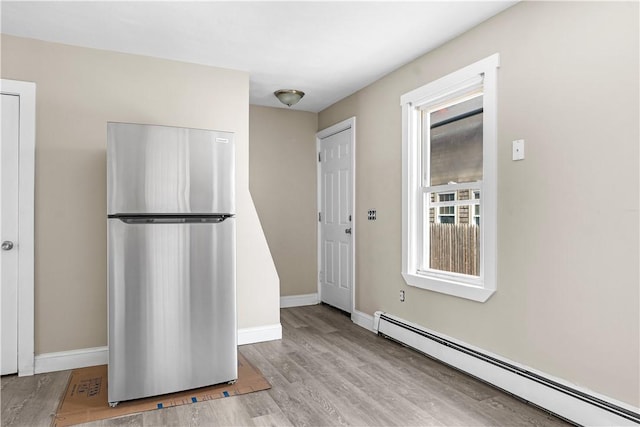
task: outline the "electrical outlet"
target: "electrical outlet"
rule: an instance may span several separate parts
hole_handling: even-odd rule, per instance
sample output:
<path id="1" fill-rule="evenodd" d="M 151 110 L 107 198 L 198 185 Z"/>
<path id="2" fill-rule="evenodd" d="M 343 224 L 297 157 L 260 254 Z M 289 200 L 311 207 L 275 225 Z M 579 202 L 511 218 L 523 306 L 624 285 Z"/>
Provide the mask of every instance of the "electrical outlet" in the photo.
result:
<path id="1" fill-rule="evenodd" d="M 368 213 L 368 217 L 367 219 L 371 221 L 372 220 L 376 220 L 377 212 L 376 210 L 369 210 Z"/>
<path id="2" fill-rule="evenodd" d="M 402 290 L 400 292 L 400 301 L 403 302 L 405 301 L 405 292 L 406 291 Z"/>

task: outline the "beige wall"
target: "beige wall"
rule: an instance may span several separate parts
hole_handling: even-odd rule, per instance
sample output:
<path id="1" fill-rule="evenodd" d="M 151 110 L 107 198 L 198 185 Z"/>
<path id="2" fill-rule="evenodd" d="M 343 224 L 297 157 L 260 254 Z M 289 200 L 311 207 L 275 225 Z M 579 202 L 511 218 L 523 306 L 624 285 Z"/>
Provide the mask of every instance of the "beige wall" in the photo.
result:
<path id="1" fill-rule="evenodd" d="M 523 2 L 318 114 L 320 129 L 352 116 L 357 116 L 356 199 L 359 225 L 356 253 L 356 308 L 367 313 L 384 310 L 502 356 L 627 403 L 640 407 L 639 206 L 639 3 Z M 498 85 L 498 292 L 485 304 L 406 286 L 401 277 L 401 95 L 415 88 L 496 52 L 501 56 Z M 511 140 L 526 139 L 526 160 L 511 162 Z M 378 209 L 378 221 L 364 221 L 367 209 Z M 406 303 L 398 302 L 398 290 L 406 289 Z"/>
<path id="2" fill-rule="evenodd" d="M 35 281 L 35 346 L 36 354 L 107 345 L 106 275 L 106 121 L 115 121 L 170 125 L 231 131 L 237 135 L 237 248 L 238 322 L 240 328 L 279 324 L 278 278 L 248 190 L 248 103 L 249 77 L 247 73 L 137 56 L 68 46 L 2 35 L 2 78 L 36 82 Z"/>
<path id="3" fill-rule="evenodd" d="M 317 128 L 317 114 L 277 108 L 250 106 L 250 188 L 280 279 L 280 296 L 289 296 L 317 293 L 316 184 L 316 160 L 315 135 Z"/>

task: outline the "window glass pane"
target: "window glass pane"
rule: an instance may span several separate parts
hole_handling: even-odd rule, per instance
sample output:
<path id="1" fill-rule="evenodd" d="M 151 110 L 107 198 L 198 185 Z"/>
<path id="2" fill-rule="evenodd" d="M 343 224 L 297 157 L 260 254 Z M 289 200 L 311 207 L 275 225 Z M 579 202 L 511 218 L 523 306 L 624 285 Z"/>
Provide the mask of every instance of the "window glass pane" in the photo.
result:
<path id="1" fill-rule="evenodd" d="M 434 208 L 429 209 L 429 218 L 424 230 L 428 234 L 429 246 L 424 263 L 430 269 L 476 276 L 480 276 L 480 204 L 457 206 L 460 212 L 456 212 L 456 206 L 441 206 L 436 207 L 434 216 Z M 471 193 L 471 190 L 460 190 L 454 193 L 429 193 L 425 200 L 442 202 L 459 200 L 461 191 Z M 473 200 L 480 200 L 480 191 L 473 190 Z"/>
<path id="2" fill-rule="evenodd" d="M 482 149 L 483 131 L 482 94 L 475 97 L 453 105 L 425 112 L 429 117 L 428 123 L 430 129 L 429 133 L 430 186 L 456 183 L 473 182 L 482 180 Z"/>

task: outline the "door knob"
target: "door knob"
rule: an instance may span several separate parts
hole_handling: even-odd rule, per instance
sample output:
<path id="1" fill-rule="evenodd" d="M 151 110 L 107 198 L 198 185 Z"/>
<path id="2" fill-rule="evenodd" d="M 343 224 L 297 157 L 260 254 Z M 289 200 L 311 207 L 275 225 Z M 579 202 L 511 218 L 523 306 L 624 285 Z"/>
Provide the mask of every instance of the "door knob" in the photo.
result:
<path id="1" fill-rule="evenodd" d="M 351 234 L 352 231 L 351 228 L 347 228 L 346 230 L 345 228 L 345 233 L 347 234 Z"/>
<path id="2" fill-rule="evenodd" d="M 8 251 L 12 249 L 14 247 L 14 243 L 11 241 L 3 241 L 0 247 L 3 250 Z"/>

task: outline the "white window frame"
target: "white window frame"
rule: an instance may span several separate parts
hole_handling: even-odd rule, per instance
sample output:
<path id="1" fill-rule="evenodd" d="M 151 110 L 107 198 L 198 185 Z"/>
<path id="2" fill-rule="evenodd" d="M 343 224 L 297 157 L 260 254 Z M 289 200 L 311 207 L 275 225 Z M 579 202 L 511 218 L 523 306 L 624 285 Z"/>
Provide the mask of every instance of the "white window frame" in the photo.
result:
<path id="1" fill-rule="evenodd" d="M 481 302 L 487 301 L 496 290 L 497 258 L 497 69 L 499 65 L 499 53 L 490 56 L 403 95 L 401 99 L 402 113 L 402 156 L 403 161 L 402 222 L 402 276 L 408 285 Z M 480 277 L 469 276 L 441 271 L 425 271 L 420 269 L 420 260 L 425 242 L 423 238 L 424 214 L 424 200 L 421 116 L 421 111 L 431 105 L 441 104 L 481 83 L 483 90 L 483 180 L 477 184 L 481 193 L 480 214 L 482 222 L 480 232 Z M 450 186 L 452 190 L 457 190 L 460 184 Z M 473 190 L 467 183 L 466 188 Z"/>

